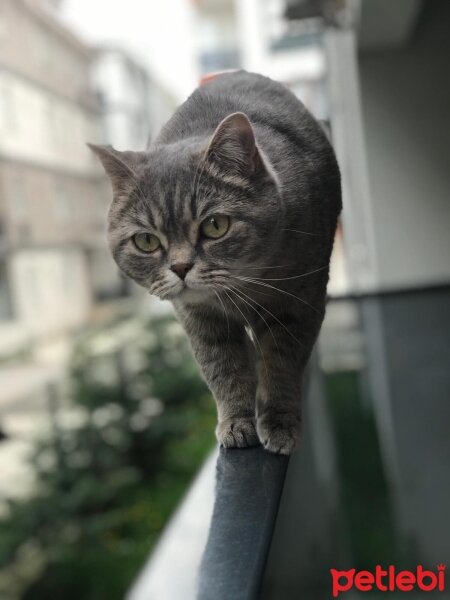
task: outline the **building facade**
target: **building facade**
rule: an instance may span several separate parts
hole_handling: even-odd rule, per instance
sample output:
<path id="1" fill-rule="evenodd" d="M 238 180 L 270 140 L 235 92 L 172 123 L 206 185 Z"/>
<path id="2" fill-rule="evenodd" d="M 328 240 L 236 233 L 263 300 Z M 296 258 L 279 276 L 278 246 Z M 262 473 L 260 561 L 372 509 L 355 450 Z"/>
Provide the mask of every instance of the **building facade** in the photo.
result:
<path id="1" fill-rule="evenodd" d="M 3 0 L 0 6 L 0 356 L 51 343 L 88 322 L 97 304 L 103 299 L 120 297 L 122 284 L 105 246 L 105 217 L 109 198 L 102 174 L 86 146 L 85 141 L 98 141 L 101 137 L 101 128 L 96 98 L 90 86 L 92 51 L 61 25 L 53 15 L 36 0 Z"/>
<path id="2" fill-rule="evenodd" d="M 146 148 L 150 139 L 156 136 L 161 127 L 171 115 L 175 107 L 174 99 L 150 74 L 147 68 L 128 52 L 118 46 L 101 46 L 95 49 L 92 71 L 92 83 L 98 100 L 101 116 L 102 136 L 105 142 L 120 150 L 142 150 Z"/>

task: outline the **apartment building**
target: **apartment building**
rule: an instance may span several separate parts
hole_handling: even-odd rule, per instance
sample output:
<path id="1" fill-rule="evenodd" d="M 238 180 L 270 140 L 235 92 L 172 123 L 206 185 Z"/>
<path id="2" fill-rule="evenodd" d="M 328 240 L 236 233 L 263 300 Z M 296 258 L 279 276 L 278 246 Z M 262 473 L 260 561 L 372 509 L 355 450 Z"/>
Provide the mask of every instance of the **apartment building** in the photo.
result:
<path id="1" fill-rule="evenodd" d="M 109 196 L 101 171 L 86 147 L 84 142 L 101 139 L 101 128 L 97 102 L 90 83 L 90 71 L 93 53 L 70 32 L 37 0 L 2 0 L 0 7 L 0 357 L 50 344 L 88 322 L 96 306 L 101 302 L 121 295 L 123 284 L 112 261 L 108 256 L 105 241 L 105 218 Z"/>
<path id="2" fill-rule="evenodd" d="M 150 138 L 155 137 L 164 123 L 168 120 L 176 107 L 174 99 L 137 59 L 129 52 L 117 45 L 103 45 L 95 48 L 92 70 L 92 84 L 98 99 L 101 115 L 102 138 L 119 150 L 142 150 L 147 147 Z"/>

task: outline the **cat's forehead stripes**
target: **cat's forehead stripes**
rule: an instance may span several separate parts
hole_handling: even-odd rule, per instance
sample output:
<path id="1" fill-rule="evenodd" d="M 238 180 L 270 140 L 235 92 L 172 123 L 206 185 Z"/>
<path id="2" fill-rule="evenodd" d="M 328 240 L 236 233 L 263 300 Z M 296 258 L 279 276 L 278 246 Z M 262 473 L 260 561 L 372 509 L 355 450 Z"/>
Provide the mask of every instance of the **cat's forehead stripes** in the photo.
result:
<path id="1" fill-rule="evenodd" d="M 119 208 L 115 215 L 115 221 L 123 233 L 122 221 L 127 221 L 131 227 L 126 230 L 131 232 L 132 227 L 153 231 L 158 235 L 165 236 L 169 243 L 183 241 L 196 242 L 200 222 L 209 214 L 216 212 L 242 211 L 242 201 L 252 195 L 250 182 L 243 177 L 223 172 L 214 163 L 190 156 L 179 156 L 168 166 L 158 169 L 150 165 L 145 171 L 141 180 L 130 195 L 129 201 Z"/>
<path id="2" fill-rule="evenodd" d="M 172 169 L 158 178 L 154 177 L 151 184 L 145 207 L 145 213 L 151 216 L 152 228 L 157 235 L 164 234 L 170 243 L 188 240 L 194 241 L 192 225 L 195 220 L 191 210 L 190 201 L 190 185 L 189 178 L 180 176 L 179 170 L 176 175 Z"/>
<path id="3" fill-rule="evenodd" d="M 141 187 L 136 187 L 130 191 L 129 196 L 117 205 L 111 207 L 110 216 L 111 221 L 120 225 L 124 220 L 134 222 L 139 226 L 142 220 L 146 219 L 145 227 L 156 228 L 155 220 L 152 211 L 148 210 L 148 203 Z"/>
<path id="4" fill-rule="evenodd" d="M 251 189 L 249 181 L 243 177 L 237 174 L 226 173 L 220 170 L 216 164 L 212 163 L 208 163 L 205 169 L 204 173 L 217 182 L 218 184 L 231 186 L 232 188 L 236 188 L 247 191 Z"/>
<path id="5" fill-rule="evenodd" d="M 164 223 L 163 212 L 159 204 L 153 207 L 149 206 L 148 210 L 153 213 L 153 216 L 155 225 L 155 229 L 158 231 L 163 231 L 165 228 Z"/>
<path id="6" fill-rule="evenodd" d="M 174 205 L 175 223 L 186 226 L 192 220 L 193 216 L 191 210 L 189 190 L 187 188 L 186 184 L 183 185 L 181 181 L 177 180 L 175 185 L 175 189 L 171 200 Z"/>
<path id="7" fill-rule="evenodd" d="M 247 215 L 249 212 L 249 201 L 253 202 L 252 194 L 246 190 L 242 189 L 238 191 L 234 188 L 221 184 L 216 181 L 209 180 L 205 184 L 203 192 L 195 198 L 196 212 L 199 221 L 203 220 L 206 216 L 216 213 L 222 213 L 230 215 Z"/>

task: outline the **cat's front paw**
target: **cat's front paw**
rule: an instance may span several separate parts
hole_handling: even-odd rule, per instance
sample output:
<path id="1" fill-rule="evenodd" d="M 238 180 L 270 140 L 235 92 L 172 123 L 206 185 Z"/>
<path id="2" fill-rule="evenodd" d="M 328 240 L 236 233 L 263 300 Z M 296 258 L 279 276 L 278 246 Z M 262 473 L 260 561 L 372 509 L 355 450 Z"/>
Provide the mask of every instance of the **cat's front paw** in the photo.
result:
<path id="1" fill-rule="evenodd" d="M 237 417 L 224 420 L 218 423 L 216 430 L 216 436 L 221 446 L 228 448 L 241 448 L 259 445 L 259 440 L 256 432 L 254 419 L 241 417 Z"/>
<path id="2" fill-rule="evenodd" d="M 284 413 L 268 412 L 260 415 L 257 420 L 257 432 L 261 443 L 265 449 L 275 453 L 287 455 L 291 454 L 294 450 L 298 442 L 300 436 L 301 422 L 299 416 L 291 413 Z"/>

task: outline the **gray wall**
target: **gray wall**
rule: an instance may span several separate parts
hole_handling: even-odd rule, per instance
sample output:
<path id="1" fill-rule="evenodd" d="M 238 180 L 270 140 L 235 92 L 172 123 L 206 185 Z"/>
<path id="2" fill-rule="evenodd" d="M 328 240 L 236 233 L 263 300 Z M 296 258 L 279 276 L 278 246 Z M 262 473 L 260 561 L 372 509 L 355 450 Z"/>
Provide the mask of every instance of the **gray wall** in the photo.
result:
<path id="1" fill-rule="evenodd" d="M 450 72 L 449 68 L 450 48 L 450 2 L 427 0 L 411 39 L 403 48 L 361 52 L 360 63 L 361 92 L 369 174 L 369 182 L 375 232 L 375 244 L 378 269 L 379 287 L 388 288 L 450 282 Z"/>

